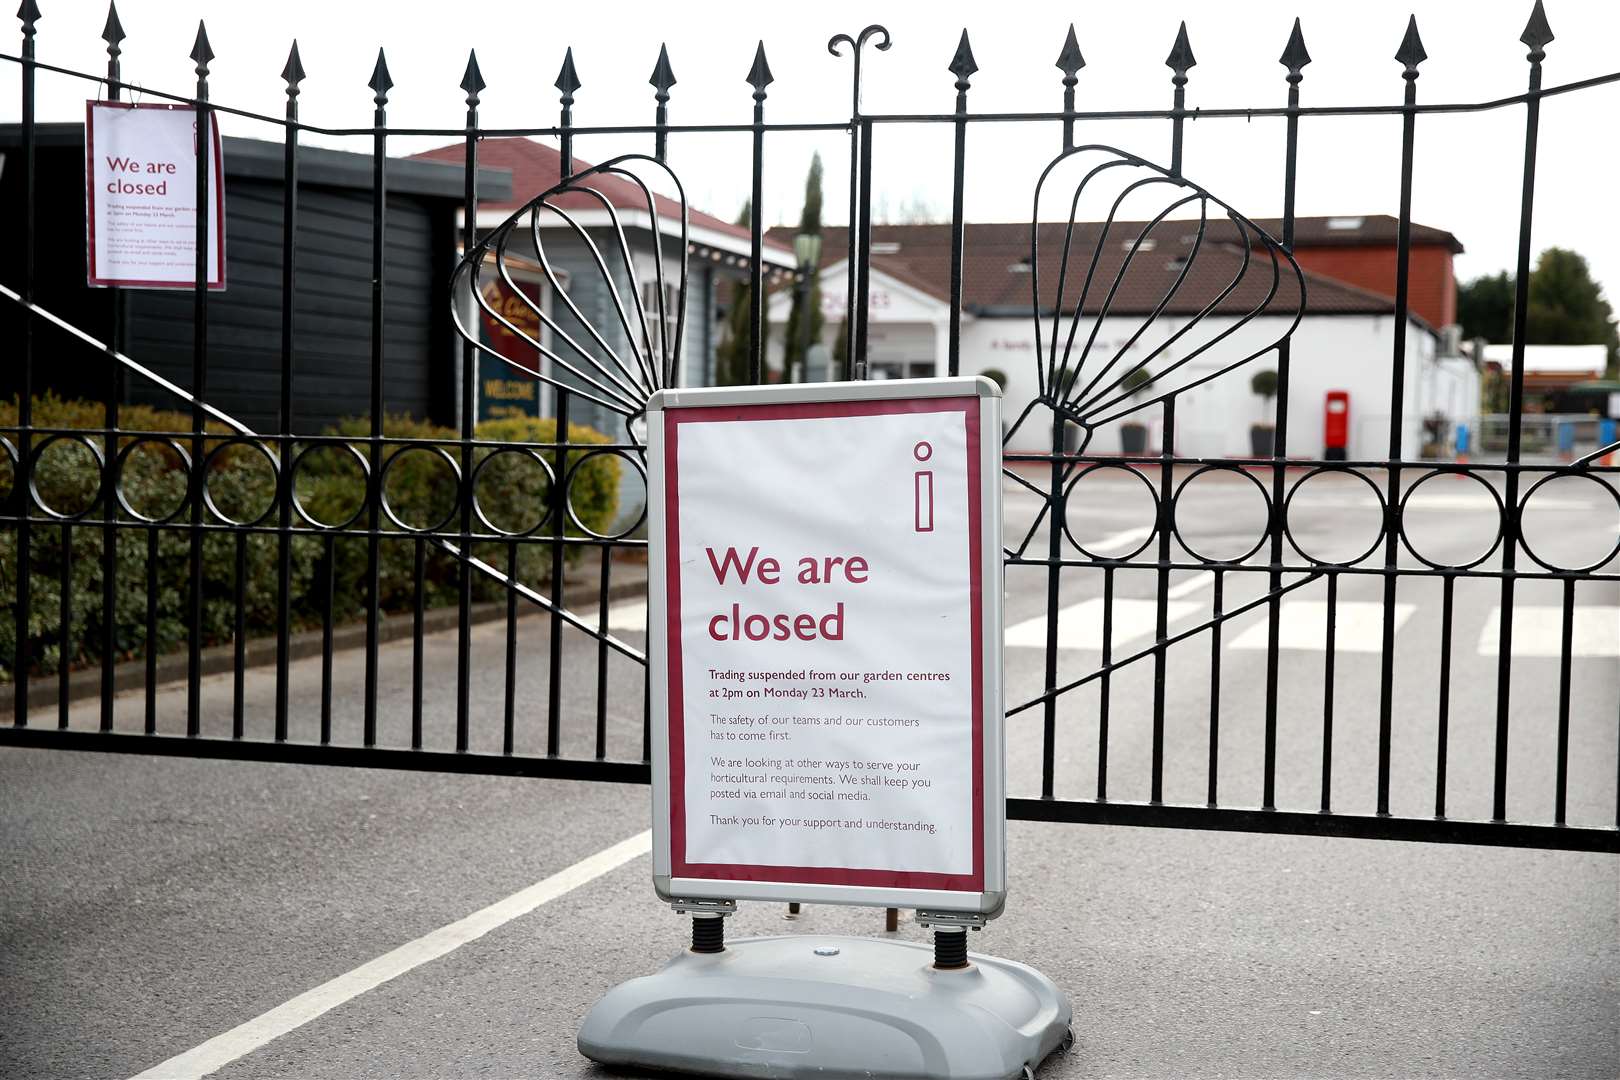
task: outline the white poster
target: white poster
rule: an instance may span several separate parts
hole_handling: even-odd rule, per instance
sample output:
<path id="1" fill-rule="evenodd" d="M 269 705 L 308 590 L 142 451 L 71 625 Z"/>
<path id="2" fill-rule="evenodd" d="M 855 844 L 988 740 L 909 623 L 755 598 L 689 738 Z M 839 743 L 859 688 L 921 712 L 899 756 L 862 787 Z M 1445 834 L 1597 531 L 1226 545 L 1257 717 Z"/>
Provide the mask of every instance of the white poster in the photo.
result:
<path id="1" fill-rule="evenodd" d="M 87 106 L 86 159 L 88 281 L 89 285 L 153 288 L 193 288 L 196 282 L 196 117 L 194 109 L 176 105 L 88 102 Z M 208 160 L 208 288 L 224 289 L 223 182 L 218 124 L 211 121 Z"/>
<path id="2" fill-rule="evenodd" d="M 985 554 L 979 396 L 665 408 L 662 418 L 664 581 L 667 648 L 670 867 L 674 878 L 972 892 L 985 891 Z M 991 561 L 990 588 L 1000 587 Z"/>

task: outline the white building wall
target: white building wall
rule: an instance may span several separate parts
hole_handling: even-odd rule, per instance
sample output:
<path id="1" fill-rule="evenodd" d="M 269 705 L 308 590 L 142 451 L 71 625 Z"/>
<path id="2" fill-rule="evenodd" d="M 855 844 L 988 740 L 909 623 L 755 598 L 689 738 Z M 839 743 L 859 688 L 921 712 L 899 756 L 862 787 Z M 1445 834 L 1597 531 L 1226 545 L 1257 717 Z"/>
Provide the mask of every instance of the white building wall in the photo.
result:
<path id="1" fill-rule="evenodd" d="M 1178 396 L 1175 452 L 1181 456 L 1250 457 L 1250 426 L 1275 420 L 1277 403 L 1265 404 L 1249 387 L 1255 372 L 1279 367 L 1275 346 L 1293 320 L 1277 314 L 1241 323 L 1234 316 L 1210 317 L 1190 326 L 1186 316 L 1164 316 L 1144 326 L 1144 316 L 1109 317 L 1096 327 L 1078 384 L 1082 388 L 1117 354 L 1122 357 L 1101 383 L 1105 386 L 1163 347 L 1147 366 L 1161 377 L 1137 396 L 1139 402 L 1106 403 L 1119 394 L 1083 395 L 1082 413 L 1096 422 L 1086 451 L 1105 454 L 1121 452 L 1120 426 L 1131 421 L 1147 424 L 1151 450 L 1162 445 L 1162 406 L 1144 404 L 1170 388 L 1197 383 Z M 1287 455 L 1298 458 L 1323 457 L 1325 397 L 1332 390 L 1350 395 L 1349 458 L 1382 459 L 1389 449 L 1395 319 L 1390 315 L 1314 315 L 1303 318 L 1292 333 Z M 1036 327 L 1030 317 L 975 317 L 963 314 L 960 371 L 970 376 L 995 368 L 1006 377 L 1005 419 L 1014 432 L 1011 449 L 1037 452 L 1051 449 L 1052 422 L 1044 407 L 1028 410 L 1039 389 Z M 936 299 L 874 270 L 870 310 L 868 362 L 874 367 L 904 363 L 911 374 L 922 374 L 933 357 L 933 374 L 946 375 L 948 307 Z M 1415 458 L 1421 449 L 1423 416 L 1438 409 L 1455 422 L 1477 413 L 1478 376 L 1467 362 L 1435 360 L 1435 337 L 1414 321 L 1406 334 L 1400 454 Z M 790 295 L 784 290 L 771 297 L 767 314 L 772 326 L 767 362 L 779 369 Z M 841 302 L 842 263 L 823 270 L 823 302 Z M 1075 328 L 1070 367 L 1084 354 L 1095 323 L 1085 318 Z M 1049 317 L 1041 324 L 1042 346 L 1050 357 L 1054 325 Z M 836 333 L 841 309 L 828 313 L 826 340 Z M 1071 328 L 1061 319 L 1057 327 L 1060 354 Z M 1221 369 L 1257 353 L 1230 372 Z M 1180 364 L 1172 374 L 1162 375 L 1167 365 Z"/>
<path id="2" fill-rule="evenodd" d="M 1293 332 L 1291 349 L 1288 454 L 1299 457 L 1320 457 L 1323 450 L 1325 394 L 1332 389 L 1348 391 L 1351 404 L 1350 457 L 1381 458 L 1387 449 L 1394 319 L 1390 316 L 1309 316 Z M 1178 402 L 1176 453 L 1189 456 L 1249 456 L 1249 425 L 1274 418 L 1275 402 L 1269 410 L 1249 387 L 1254 372 L 1278 366 L 1273 349 L 1182 394 Z M 1014 422 L 1037 393 L 1035 329 L 1028 319 L 982 318 L 963 324 L 962 373 L 974 375 L 995 367 L 1008 376 L 1005 415 Z M 1252 321 L 1139 395 L 1147 401 L 1169 387 L 1206 377 L 1281 336 L 1290 320 L 1269 316 Z M 1425 398 L 1421 383 L 1432 365 L 1433 337 L 1413 323 L 1407 336 L 1406 399 L 1403 445 L 1406 453 L 1417 453 Z M 1099 329 L 1080 386 L 1141 329 L 1141 318 L 1108 318 Z M 1166 318 L 1142 331 L 1107 381 L 1118 376 L 1187 325 L 1184 318 Z M 1155 371 L 1186 356 L 1193 348 L 1232 327 L 1235 319 L 1210 317 L 1168 347 L 1168 352 L 1149 365 Z M 1019 429 L 1011 445 L 1020 451 L 1050 449 L 1051 421 L 1038 410 Z M 1120 452 L 1119 421 L 1097 428 L 1088 452 Z M 1129 416 L 1150 426 L 1149 446 L 1156 449 L 1162 437 L 1162 407 L 1156 405 Z M 1050 321 L 1042 326 L 1045 349 L 1051 349 Z M 1086 323 L 1072 355 L 1077 356 L 1090 323 Z M 1451 395 L 1459 402 L 1467 399 L 1466 387 Z"/>

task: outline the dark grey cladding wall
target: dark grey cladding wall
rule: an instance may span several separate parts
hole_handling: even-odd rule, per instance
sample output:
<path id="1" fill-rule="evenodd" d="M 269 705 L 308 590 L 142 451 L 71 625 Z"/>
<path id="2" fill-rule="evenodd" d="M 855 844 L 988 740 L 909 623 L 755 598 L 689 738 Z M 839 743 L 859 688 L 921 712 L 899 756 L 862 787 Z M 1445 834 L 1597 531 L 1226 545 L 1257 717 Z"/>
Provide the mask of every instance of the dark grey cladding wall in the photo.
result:
<path id="1" fill-rule="evenodd" d="M 296 297 L 293 430 L 309 434 L 346 417 L 368 415 L 370 398 L 371 196 L 367 191 L 300 186 Z M 276 428 L 280 380 L 282 186 L 254 180 L 227 183 L 227 290 L 210 296 L 208 400 L 259 431 Z M 396 195 L 388 199 L 385 238 L 384 400 L 386 410 L 453 425 L 454 409 L 446 369 L 451 346 L 444 337 L 454 228 L 446 207 Z M 143 292 L 130 300 L 130 352 L 161 374 L 185 386 L 191 383 L 191 294 Z M 162 405 L 165 395 L 149 385 L 131 385 L 130 399 Z"/>
<path id="2" fill-rule="evenodd" d="M 295 357 L 294 432 L 313 433 L 338 420 L 370 413 L 371 158 L 367 155 L 304 146 L 300 151 Z M 457 244 L 455 216 L 464 184 L 461 166 L 390 158 L 387 167 L 384 407 L 450 426 L 456 424 L 456 342 L 450 320 L 449 282 Z M 259 432 L 277 430 L 280 380 L 282 149 L 281 143 L 225 138 L 227 289 L 210 295 L 207 400 Z M 96 339 L 107 341 L 111 332 L 111 292 L 85 286 L 84 134 L 82 124 L 43 124 L 38 126 L 35 289 L 39 304 Z M 192 386 L 192 293 L 160 290 L 125 290 L 125 353 L 184 388 Z M 61 330 L 35 322 L 34 388 L 68 397 L 103 401 L 112 386 L 109 359 Z M 0 206 L 12 207 L 11 223 L 23 214 L 19 125 L 1 125 Z M 12 304 L 0 304 L 0 396 L 13 397 L 20 387 L 20 311 Z M 183 410 L 184 402 L 135 373 L 125 373 L 124 400 Z M 22 277 L 20 244 L 6 242 L 21 231 L 14 226 L 0 232 L 0 278 L 18 288 Z M 479 189 L 492 199 L 510 197 L 510 175 L 503 170 L 480 170 Z"/>

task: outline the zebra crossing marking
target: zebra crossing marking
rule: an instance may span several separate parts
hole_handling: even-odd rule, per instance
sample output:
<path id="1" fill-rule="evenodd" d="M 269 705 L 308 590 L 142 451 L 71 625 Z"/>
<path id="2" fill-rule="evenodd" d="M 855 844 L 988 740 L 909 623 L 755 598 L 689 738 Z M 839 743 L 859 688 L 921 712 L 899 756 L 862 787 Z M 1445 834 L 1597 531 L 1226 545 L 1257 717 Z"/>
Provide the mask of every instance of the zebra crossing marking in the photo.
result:
<path id="1" fill-rule="evenodd" d="M 1335 605 L 1335 653 L 1377 653 L 1382 651 L 1384 615 L 1384 605 L 1377 601 L 1341 601 Z M 1326 651 L 1328 604 L 1323 600 L 1290 600 L 1283 603 L 1280 610 L 1278 642 L 1281 650 Z M 1263 619 L 1246 628 L 1231 643 L 1231 649 L 1266 650 L 1269 646 L 1269 624 Z M 1394 625 L 1397 632 L 1416 610 L 1416 604 L 1398 603 L 1394 607 Z"/>
<path id="2" fill-rule="evenodd" d="M 1562 627 L 1563 611 L 1561 606 L 1515 605 L 1513 617 L 1513 637 L 1511 652 L 1514 657 L 1559 658 L 1562 654 Z M 1620 606 L 1600 605 L 1576 605 L 1572 614 L 1571 658 L 1620 658 Z M 1477 651 L 1480 656 L 1495 657 L 1499 655 L 1501 607 L 1492 607 L 1485 620 L 1478 640 Z"/>

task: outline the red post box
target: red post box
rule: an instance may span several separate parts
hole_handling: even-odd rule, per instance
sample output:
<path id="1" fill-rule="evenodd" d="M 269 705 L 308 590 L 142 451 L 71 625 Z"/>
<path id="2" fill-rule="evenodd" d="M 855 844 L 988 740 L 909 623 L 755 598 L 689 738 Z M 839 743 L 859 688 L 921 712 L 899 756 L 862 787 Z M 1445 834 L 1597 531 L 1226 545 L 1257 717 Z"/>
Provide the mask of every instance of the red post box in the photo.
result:
<path id="1" fill-rule="evenodd" d="M 1346 460 L 1348 446 L 1350 405 L 1348 391 L 1334 390 L 1325 394 L 1324 419 L 1324 459 L 1329 460 Z"/>

